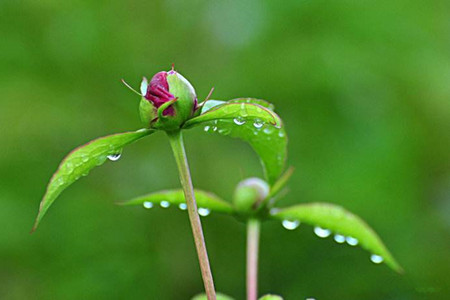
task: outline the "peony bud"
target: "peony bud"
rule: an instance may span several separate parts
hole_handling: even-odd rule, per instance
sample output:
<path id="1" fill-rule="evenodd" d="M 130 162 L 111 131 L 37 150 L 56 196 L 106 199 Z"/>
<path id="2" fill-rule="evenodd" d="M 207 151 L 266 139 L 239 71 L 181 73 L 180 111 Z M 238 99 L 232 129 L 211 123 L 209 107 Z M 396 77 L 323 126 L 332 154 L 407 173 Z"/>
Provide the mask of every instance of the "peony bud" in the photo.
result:
<path id="1" fill-rule="evenodd" d="M 258 208 L 259 204 L 268 196 L 270 189 L 268 185 L 264 180 L 257 178 L 249 178 L 240 182 L 236 188 L 233 199 L 233 203 L 237 211 L 242 212 L 249 212 Z"/>
<path id="2" fill-rule="evenodd" d="M 197 104 L 197 99 L 195 91 L 192 85 L 180 74 L 173 70 L 167 72 L 163 71 L 155 74 L 148 85 L 145 77 L 141 85 L 141 93 L 151 106 L 141 103 L 140 108 L 141 116 L 145 121 L 149 115 L 152 119 L 151 127 L 159 129 L 170 130 L 174 130 L 180 128 L 182 124 L 192 116 Z"/>

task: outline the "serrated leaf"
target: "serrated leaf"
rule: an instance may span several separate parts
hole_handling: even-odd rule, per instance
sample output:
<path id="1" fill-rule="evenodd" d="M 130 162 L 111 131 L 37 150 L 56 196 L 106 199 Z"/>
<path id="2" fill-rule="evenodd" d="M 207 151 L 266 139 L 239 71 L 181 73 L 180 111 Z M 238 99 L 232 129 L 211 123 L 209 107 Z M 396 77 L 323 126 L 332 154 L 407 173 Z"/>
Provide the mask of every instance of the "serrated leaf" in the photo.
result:
<path id="1" fill-rule="evenodd" d="M 273 112 L 265 107 L 258 104 L 248 103 L 230 103 L 226 102 L 226 103 L 219 105 L 215 106 L 199 116 L 193 118 L 185 122 L 182 128 L 190 128 L 205 122 L 216 120 L 225 120 L 227 119 L 232 120 L 237 118 L 241 118 L 244 120 L 259 120 L 262 122 L 268 123 L 278 127 L 282 125 L 281 119 Z"/>
<path id="2" fill-rule="evenodd" d="M 216 300 L 233 300 L 235 299 L 231 297 L 221 293 L 216 293 Z M 202 293 L 202 294 L 197 295 L 192 298 L 191 300 L 207 300 L 207 298 L 206 294 Z"/>
<path id="3" fill-rule="evenodd" d="M 143 205 L 146 203 L 161 204 L 161 202 L 165 201 L 173 205 L 178 205 L 182 203 L 186 203 L 185 200 L 184 194 L 182 189 L 178 189 L 174 190 L 165 190 L 156 192 L 141 196 L 125 202 L 124 202 L 118 204 L 125 205 Z M 231 205 L 214 194 L 199 189 L 195 189 L 196 202 L 198 207 L 205 208 L 216 212 L 227 213 L 229 214 L 233 212 L 233 209 Z"/>
<path id="4" fill-rule="evenodd" d="M 330 230 L 336 234 L 357 239 L 359 245 L 370 252 L 375 255 L 381 256 L 386 264 L 397 272 L 402 272 L 402 269 L 393 257 L 374 230 L 360 218 L 340 206 L 327 203 L 311 203 L 307 204 L 302 204 L 272 212 L 272 217 L 281 220 L 298 221 Z"/>
<path id="5" fill-rule="evenodd" d="M 53 175 L 49 183 L 45 194 L 40 204 L 39 212 L 34 225 L 33 230 L 35 230 L 50 206 L 54 202 L 61 192 L 81 177 L 87 175 L 91 169 L 104 163 L 110 155 L 115 155 L 121 153 L 123 147 L 137 140 L 154 132 L 154 130 L 146 129 L 142 129 L 137 131 L 115 134 L 99 138 L 92 141 L 75 149 L 66 156 L 60 164 L 57 170 Z"/>

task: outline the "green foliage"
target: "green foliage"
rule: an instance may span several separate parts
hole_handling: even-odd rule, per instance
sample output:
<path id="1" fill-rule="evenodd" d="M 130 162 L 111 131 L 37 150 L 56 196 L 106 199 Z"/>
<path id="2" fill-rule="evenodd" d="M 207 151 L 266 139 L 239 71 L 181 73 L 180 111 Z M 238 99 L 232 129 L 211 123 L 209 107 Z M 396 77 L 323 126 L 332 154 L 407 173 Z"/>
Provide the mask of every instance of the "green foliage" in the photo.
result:
<path id="1" fill-rule="evenodd" d="M 278 127 L 281 126 L 281 119 L 274 113 L 270 110 L 258 104 L 248 103 L 223 103 L 225 104 L 218 105 L 210 109 L 204 113 L 187 121 L 183 126 L 183 128 L 190 128 L 197 125 L 205 122 L 217 120 L 222 119 L 227 119 L 234 120 L 232 119 L 253 120 L 258 120 L 261 122 L 270 123 L 270 124 Z"/>
<path id="2" fill-rule="evenodd" d="M 216 100 L 209 100 L 203 106 L 201 115 L 188 121 L 185 127 L 189 127 L 201 124 L 205 125 L 205 131 L 214 132 L 224 135 L 243 140 L 249 143 L 259 157 L 263 166 L 266 179 L 271 185 L 278 179 L 284 170 L 287 152 L 287 136 L 281 119 L 272 110 L 275 106 L 264 100 L 249 98 L 240 98 L 224 102 Z"/>
<path id="3" fill-rule="evenodd" d="M 45 194 L 40 204 L 39 212 L 34 225 L 33 230 L 35 230 L 50 206 L 55 201 L 62 191 L 83 176 L 86 176 L 94 167 L 102 165 L 106 161 L 109 155 L 113 157 L 120 154 L 123 147 L 137 140 L 154 132 L 153 130 L 143 129 L 137 131 L 115 134 L 99 138 L 77 148 L 67 155 L 60 164 L 57 170 L 53 175 L 49 183 Z"/>
<path id="4" fill-rule="evenodd" d="M 119 204 L 124 205 L 143 205 L 146 203 L 159 204 L 163 201 L 167 201 L 169 203 L 173 205 L 178 205 L 182 203 L 186 203 L 182 188 L 174 190 L 166 190 L 152 193 L 142 196 L 133 199 Z M 216 212 L 227 213 L 232 213 L 233 209 L 231 205 L 214 194 L 204 191 L 197 189 L 195 189 L 196 200 L 198 207 L 206 208 Z"/>
<path id="5" fill-rule="evenodd" d="M 375 255 L 381 256 L 385 263 L 397 272 L 402 272 L 402 269 L 387 249 L 379 237 L 370 226 L 366 224 L 362 219 L 341 207 L 336 205 L 325 203 L 310 203 L 297 205 L 279 210 L 275 210 L 272 214 L 273 218 L 281 220 L 298 221 L 306 223 L 315 226 L 319 226 L 325 230 L 329 230 L 343 237 L 349 237 L 355 239 L 359 245 L 370 252 Z"/>

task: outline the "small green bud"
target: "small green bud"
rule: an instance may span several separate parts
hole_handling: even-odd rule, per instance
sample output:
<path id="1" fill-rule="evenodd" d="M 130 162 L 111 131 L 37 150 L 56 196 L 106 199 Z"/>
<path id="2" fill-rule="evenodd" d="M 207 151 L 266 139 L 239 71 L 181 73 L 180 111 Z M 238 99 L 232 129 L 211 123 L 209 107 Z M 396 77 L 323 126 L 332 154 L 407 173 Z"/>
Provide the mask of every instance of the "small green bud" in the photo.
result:
<path id="1" fill-rule="evenodd" d="M 240 182 L 236 188 L 233 199 L 233 203 L 237 211 L 242 212 L 249 212 L 258 208 L 259 204 L 268 196 L 270 188 L 268 184 L 264 180 L 257 178 L 249 178 Z"/>
<path id="2" fill-rule="evenodd" d="M 282 297 L 277 295 L 268 294 L 266 295 L 262 296 L 264 297 L 259 298 L 259 300 L 283 300 L 283 298 Z"/>

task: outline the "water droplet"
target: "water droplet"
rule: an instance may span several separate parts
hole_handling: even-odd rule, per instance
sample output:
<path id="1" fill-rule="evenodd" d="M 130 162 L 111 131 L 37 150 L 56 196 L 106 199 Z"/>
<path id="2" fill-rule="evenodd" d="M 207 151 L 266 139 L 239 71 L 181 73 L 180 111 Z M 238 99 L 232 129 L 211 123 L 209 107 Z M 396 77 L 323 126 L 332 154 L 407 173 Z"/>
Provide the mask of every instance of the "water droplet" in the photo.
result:
<path id="1" fill-rule="evenodd" d="M 326 238 L 326 237 L 330 236 L 331 232 L 330 230 L 321 228 L 321 227 L 316 226 L 314 229 L 314 233 L 319 237 L 322 238 Z"/>
<path id="2" fill-rule="evenodd" d="M 263 127 L 264 126 L 264 122 L 258 119 L 255 119 L 253 125 L 256 129 L 259 129 Z"/>
<path id="3" fill-rule="evenodd" d="M 181 203 L 178 205 L 179 209 L 184 210 L 188 209 L 187 208 L 187 204 L 185 203 Z"/>
<path id="4" fill-rule="evenodd" d="M 274 215 L 278 212 L 279 212 L 280 209 L 276 208 L 271 208 L 269 212 L 271 214 L 269 215 Z"/>
<path id="5" fill-rule="evenodd" d="M 218 134 L 227 135 L 230 133 L 230 130 L 227 128 L 220 128 L 218 132 L 220 133 Z"/>
<path id="6" fill-rule="evenodd" d="M 245 124 L 245 120 L 241 117 L 236 117 L 238 118 L 234 118 L 233 121 L 236 125 L 241 125 Z"/>
<path id="7" fill-rule="evenodd" d="M 160 204 L 161 207 L 164 208 L 168 208 L 170 205 L 171 204 L 167 201 L 161 201 Z"/>
<path id="8" fill-rule="evenodd" d="M 288 220 L 283 220 L 282 222 L 282 226 L 286 229 L 291 230 L 293 230 L 300 226 L 300 221 L 296 220 L 292 221 Z"/>
<path id="9" fill-rule="evenodd" d="M 115 153 L 107 156 L 107 158 L 111 161 L 116 161 L 120 159 L 121 155 L 121 151 L 116 153 Z"/>
<path id="10" fill-rule="evenodd" d="M 279 137 L 284 137 L 285 135 L 284 131 L 280 130 L 278 134 Z"/>
<path id="11" fill-rule="evenodd" d="M 218 129 L 216 126 L 213 126 L 212 129 L 212 131 L 216 132 Z"/>
<path id="12" fill-rule="evenodd" d="M 143 207 L 147 209 L 149 209 L 153 207 L 153 203 L 148 201 L 146 201 L 143 203 Z"/>
<path id="13" fill-rule="evenodd" d="M 266 134 L 271 134 L 272 133 L 274 129 L 271 127 L 268 127 L 264 128 L 263 132 Z"/>
<path id="14" fill-rule="evenodd" d="M 351 245 L 352 246 L 356 246 L 358 244 L 358 240 L 356 238 L 350 237 L 346 237 L 346 240 L 347 244 Z"/>
<path id="15" fill-rule="evenodd" d="M 345 236 L 337 234 L 334 236 L 334 240 L 338 243 L 340 243 L 340 244 L 345 242 L 346 239 Z"/>
<path id="16" fill-rule="evenodd" d="M 81 158 L 82 162 L 86 163 L 89 159 L 89 157 L 85 155 L 82 155 Z"/>
<path id="17" fill-rule="evenodd" d="M 211 211 L 207 208 L 198 208 L 198 214 L 201 216 L 207 216 L 209 215 Z"/>
<path id="18" fill-rule="evenodd" d="M 204 129 L 205 132 L 208 132 L 210 128 L 210 126 L 205 126 Z"/>
<path id="19" fill-rule="evenodd" d="M 375 254 L 372 254 L 370 257 L 370 259 L 373 263 L 378 264 L 382 263 L 383 261 L 383 257 L 380 256 Z"/>

